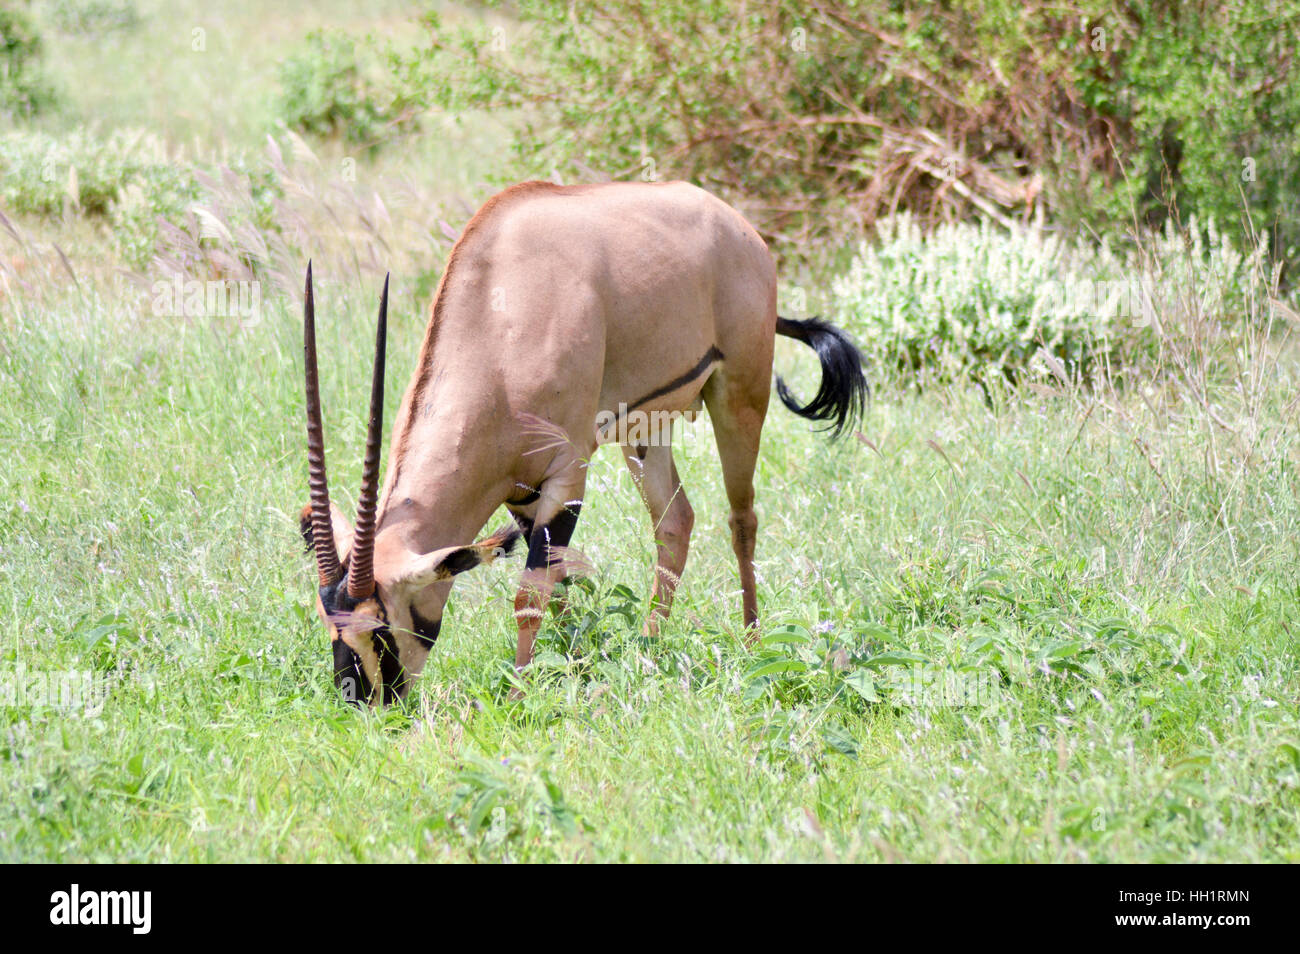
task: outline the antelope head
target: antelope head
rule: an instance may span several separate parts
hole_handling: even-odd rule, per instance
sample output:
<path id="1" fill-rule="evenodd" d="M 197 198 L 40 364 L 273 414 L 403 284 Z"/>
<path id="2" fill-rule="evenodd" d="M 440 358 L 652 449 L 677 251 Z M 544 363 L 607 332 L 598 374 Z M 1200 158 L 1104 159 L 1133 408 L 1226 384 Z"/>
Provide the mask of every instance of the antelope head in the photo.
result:
<path id="1" fill-rule="evenodd" d="M 388 277 L 383 287 L 378 320 L 368 427 L 355 526 L 351 525 L 340 509 L 330 501 L 324 456 L 324 443 L 316 351 L 312 271 L 308 263 L 305 292 L 304 327 L 308 459 L 310 502 L 301 512 L 301 529 L 309 549 L 314 551 L 318 578 L 317 609 L 331 641 L 335 684 L 348 702 L 389 705 L 404 698 L 424 665 L 441 620 L 420 619 L 420 628 L 413 627 L 413 601 L 427 588 L 450 581 L 455 575 L 508 553 L 519 536 L 518 530 L 503 531 L 476 543 L 445 548 L 423 554 L 404 554 L 397 566 L 376 568 L 375 543 L 382 516 L 379 512 L 379 468 L 382 437 Z"/>

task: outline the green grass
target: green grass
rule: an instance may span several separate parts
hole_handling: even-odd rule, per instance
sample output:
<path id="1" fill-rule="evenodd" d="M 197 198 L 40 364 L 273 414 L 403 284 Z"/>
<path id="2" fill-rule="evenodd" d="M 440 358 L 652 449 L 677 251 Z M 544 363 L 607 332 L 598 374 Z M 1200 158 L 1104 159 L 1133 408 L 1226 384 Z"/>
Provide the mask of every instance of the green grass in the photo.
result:
<path id="1" fill-rule="evenodd" d="M 9 463 L 0 473 L 0 568 L 10 603 L 0 622 L 5 669 L 92 670 L 118 679 L 99 718 L 47 709 L 6 708 L 0 856 L 8 860 L 988 860 L 1055 861 L 1294 860 L 1300 816 L 1295 619 L 1300 606 L 1293 446 L 1239 481 L 1242 515 L 1227 525 L 1195 432 L 1165 437 L 1159 474 L 1103 408 L 1088 415 L 1082 396 L 993 402 L 954 388 L 916 397 L 886 389 L 861 429 L 879 452 L 854 438 L 830 447 L 779 406 L 770 415 L 759 473 L 761 607 L 770 640 L 753 653 L 740 646 L 737 584 L 715 454 L 693 453 L 680 468 L 698 515 L 693 552 L 673 619 L 655 644 L 637 635 L 650 561 L 648 522 L 614 452 L 598 455 L 576 544 L 598 567 L 589 588 L 574 587 L 572 616 L 548 625 L 531 691 L 521 704 L 506 703 L 504 672 L 512 658 L 512 570 L 494 566 L 460 583 L 411 713 L 361 714 L 334 698 L 324 638 L 309 603 L 313 583 L 290 517 L 304 498 L 297 314 L 280 301 L 249 331 L 140 315 L 120 288 L 6 315 L 0 367 L 0 424 Z M 330 462 L 336 488 L 357 485 L 372 289 L 321 291 Z M 912 706 L 898 687 L 916 658 L 944 673 L 998 672 L 993 705 L 955 708 Z M 422 311 L 397 291 L 389 413 L 413 361 Z M 807 386 L 811 355 L 783 347 L 777 361 Z M 843 676 L 863 672 L 878 701 L 868 702 Z"/>
<path id="2" fill-rule="evenodd" d="M 591 581 L 570 587 L 570 615 L 547 622 L 526 698 L 507 702 L 517 560 L 470 574 L 456 585 L 440 641 L 406 711 L 359 712 L 338 699 L 294 515 L 306 498 L 298 311 L 268 280 L 260 324 L 152 316 L 148 295 L 120 275 L 100 224 L 77 218 L 23 219 L 24 244 L 0 231 L 0 253 L 24 283 L 0 283 L 0 673 L 93 671 L 114 687 L 98 715 L 0 702 L 0 861 L 335 860 L 1289 861 L 1300 843 L 1300 551 L 1296 421 L 1300 358 L 1280 337 L 1131 373 L 1126 393 L 1088 392 L 1047 378 L 1015 392 L 938 383 L 921 392 L 875 370 L 876 396 L 858 435 L 831 446 L 777 404 L 770 414 L 757 478 L 762 644 L 744 649 L 724 494 L 707 421 L 697 423 L 679 467 L 697 516 L 691 556 L 672 619 L 657 642 L 639 636 L 652 555 L 649 522 L 614 449 L 597 454 L 575 542 L 597 568 Z M 249 4 L 150 4 L 136 28 L 48 44 L 66 104 L 46 129 L 142 127 L 191 153 L 261 148 L 275 63 L 294 37 L 315 26 L 364 31 L 407 21 L 397 2 L 372 26 L 359 3 L 332 2 L 309 23 Z M 358 483 L 379 268 L 395 267 L 389 353 L 388 421 L 412 370 L 438 260 L 418 222 L 423 199 L 372 234 L 388 241 L 380 265 L 330 265 L 315 247 L 331 487 L 346 508 Z M 411 195 L 477 193 L 478 175 L 499 169 L 488 118 L 474 118 L 454 138 L 441 120 L 408 145 L 360 159 L 356 193 L 378 192 L 394 211 Z M 781 341 L 776 362 L 802 395 L 815 386 L 815 360 L 806 349 Z M 915 693 L 917 666 L 943 683 L 983 687 L 982 705 L 938 706 L 935 684 Z M 170 51 L 207 23 L 209 59 L 183 63 Z M 336 192 L 303 201 L 314 216 Z M 81 283 L 67 281 L 55 240 Z M 312 143 L 329 163 L 339 145 Z"/>
<path id="3" fill-rule="evenodd" d="M 325 23 L 364 36 L 369 34 L 400 44 L 420 35 L 411 4 L 400 0 L 330 0 L 312 5 L 311 20 L 292 6 L 265 5 L 247 0 L 226 0 L 219 4 L 136 0 L 139 23 L 111 29 L 65 31 L 46 5 L 37 4 L 37 18 L 49 37 L 43 56 L 45 68 L 66 106 L 44 123 L 73 126 L 88 120 L 101 127 L 143 125 L 202 155 L 229 146 L 257 145 L 276 118 L 274 111 L 277 69 L 285 51 L 300 43 L 313 22 Z"/>

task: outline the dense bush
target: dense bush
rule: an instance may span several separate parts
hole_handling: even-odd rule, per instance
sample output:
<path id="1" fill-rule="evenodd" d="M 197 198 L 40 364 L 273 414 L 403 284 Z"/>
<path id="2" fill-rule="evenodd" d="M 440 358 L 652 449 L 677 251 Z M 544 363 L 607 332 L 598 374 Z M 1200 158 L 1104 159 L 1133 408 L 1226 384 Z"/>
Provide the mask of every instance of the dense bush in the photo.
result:
<path id="1" fill-rule="evenodd" d="M 406 120 L 395 112 L 393 91 L 368 70 L 352 38 L 339 31 L 315 31 L 307 35 L 304 47 L 281 63 L 279 79 L 282 89 L 277 112 L 287 127 L 299 132 L 320 136 L 340 136 L 353 143 L 373 145 L 384 136 L 389 127 L 403 124 Z"/>
<path id="2" fill-rule="evenodd" d="M 77 213 L 104 218 L 109 224 L 117 251 L 129 265 L 140 269 L 151 260 L 157 244 L 160 221 L 180 222 L 188 218 L 194 205 L 221 190 L 218 181 L 186 161 L 172 155 L 158 138 L 136 131 L 118 130 L 101 139 L 80 129 L 59 137 L 29 130 L 19 130 L 0 135 L 0 206 L 21 213 L 49 216 Z M 271 203 L 279 187 L 272 172 L 236 157 L 218 173 L 243 179 L 251 200 L 242 207 L 242 218 L 263 229 L 272 227 Z"/>
<path id="3" fill-rule="evenodd" d="M 788 252 L 800 236 L 854 219 L 867 222 L 906 209 L 930 223 L 979 213 L 1011 221 L 1042 202 L 1050 212 L 1106 230 L 1124 228 L 1138 217 L 1158 226 L 1170 205 L 1183 217 L 1215 218 L 1242 236 L 1242 192 L 1258 228 L 1272 227 L 1273 251 L 1293 255 L 1300 231 L 1291 203 L 1300 190 L 1300 88 L 1295 49 L 1300 7 L 1263 0 L 1171 4 L 1157 0 L 1088 0 L 1065 7 L 1040 0 L 956 0 L 927 6 L 866 0 L 810 5 L 798 0 L 764 0 L 739 7 L 724 0 L 600 0 L 576 5 L 520 0 L 507 6 L 520 25 L 446 24 L 430 12 L 431 44 L 406 61 L 405 82 L 425 102 L 445 109 L 520 109 L 520 152 L 532 173 L 595 167 L 617 177 L 684 177 L 746 202 L 745 211 Z"/>
<path id="4" fill-rule="evenodd" d="M 1170 222 L 1161 234 L 1151 236 L 1140 250 L 1120 256 L 1106 244 L 1068 243 L 1035 229 L 958 223 L 941 225 L 925 237 L 915 219 L 907 214 L 877 223 L 878 242 L 864 244 L 846 273 L 832 282 L 834 317 L 851 330 L 875 362 L 942 378 L 974 371 L 1013 375 L 1036 366 L 1042 349 L 1070 374 L 1088 374 L 1100 358 L 1137 358 L 1161 336 L 1190 336 L 1192 329 L 1171 326 L 1179 320 L 1240 328 L 1244 320 L 1260 313 L 1270 282 L 1259 253 L 1244 256 L 1212 225 L 1179 233 Z"/>
<path id="5" fill-rule="evenodd" d="M 0 119 L 26 118 L 49 106 L 53 100 L 53 94 L 39 76 L 36 67 L 42 45 L 41 39 L 30 17 L 22 9 L 7 5 L 0 8 Z"/>
<path id="6" fill-rule="evenodd" d="M 108 215 L 123 186 L 138 181 L 151 197 L 158 214 L 168 215 L 195 196 L 192 182 L 177 163 L 170 161 L 160 141 L 141 133 L 119 130 L 102 139 L 79 129 L 61 137 L 29 130 L 16 130 L 0 136 L 0 200 L 13 211 L 49 215 L 61 214 L 67 207 L 93 215 Z"/>
<path id="7" fill-rule="evenodd" d="M 136 0 L 45 0 L 41 5 L 41 14 L 55 29 L 68 33 L 102 33 L 109 30 L 130 28 L 139 24 L 140 18 Z"/>
<path id="8" fill-rule="evenodd" d="M 1119 176 L 1088 176 L 1084 165 L 1062 180 L 1057 205 L 1103 227 L 1126 220 L 1135 209 L 1147 224 L 1159 224 L 1171 208 L 1184 219 L 1192 215 L 1225 223 L 1239 245 L 1247 245 L 1253 232 L 1261 233 L 1275 257 L 1292 262 L 1300 258 L 1300 220 L 1294 213 L 1300 184 L 1300 4 L 1267 0 L 1175 3 L 1143 1 L 1104 3 L 1092 20 L 1111 28 L 1108 51 L 1088 51 L 1072 73 L 1073 94 L 1087 111 L 1106 124 L 1125 167 Z"/>

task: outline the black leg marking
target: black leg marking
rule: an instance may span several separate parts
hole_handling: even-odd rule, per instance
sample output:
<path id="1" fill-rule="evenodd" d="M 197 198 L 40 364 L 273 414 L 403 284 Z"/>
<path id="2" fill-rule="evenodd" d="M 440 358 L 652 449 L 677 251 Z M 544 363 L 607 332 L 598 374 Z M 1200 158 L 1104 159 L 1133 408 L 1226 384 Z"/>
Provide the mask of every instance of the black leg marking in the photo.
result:
<path id="1" fill-rule="evenodd" d="M 526 569 L 538 569 L 548 566 L 551 562 L 550 549 L 567 547 L 572 537 L 581 508 L 581 502 L 576 502 L 563 509 L 550 523 L 537 528 L 529 534 L 529 545 Z"/>

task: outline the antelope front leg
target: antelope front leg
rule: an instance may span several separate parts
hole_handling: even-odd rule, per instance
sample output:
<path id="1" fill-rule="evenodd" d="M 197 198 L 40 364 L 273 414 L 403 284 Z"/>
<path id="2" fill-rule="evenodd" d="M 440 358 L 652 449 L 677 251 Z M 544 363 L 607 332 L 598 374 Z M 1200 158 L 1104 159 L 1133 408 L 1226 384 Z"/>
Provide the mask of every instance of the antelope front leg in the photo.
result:
<path id="1" fill-rule="evenodd" d="M 573 500 L 564 506 L 546 523 L 538 522 L 529 535 L 529 547 L 527 561 L 515 599 L 515 617 L 518 629 L 518 637 L 515 667 L 518 672 L 532 663 L 536 638 L 539 631 L 545 608 L 556 586 L 567 572 L 562 554 L 571 539 L 581 508 L 581 501 Z M 511 696 L 518 698 L 518 689 L 511 692 Z"/>
<path id="2" fill-rule="evenodd" d="M 539 570 L 525 569 L 514 603 L 514 614 L 518 630 L 515 667 L 518 672 L 531 663 L 534 655 L 535 641 L 541 625 L 545 608 L 558 580 L 549 567 Z"/>

